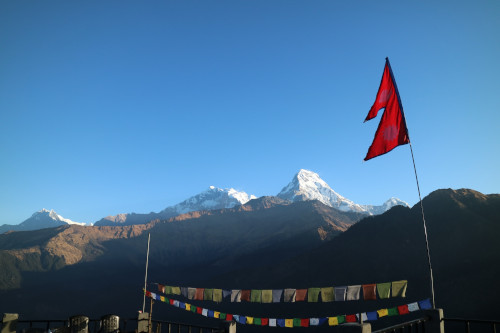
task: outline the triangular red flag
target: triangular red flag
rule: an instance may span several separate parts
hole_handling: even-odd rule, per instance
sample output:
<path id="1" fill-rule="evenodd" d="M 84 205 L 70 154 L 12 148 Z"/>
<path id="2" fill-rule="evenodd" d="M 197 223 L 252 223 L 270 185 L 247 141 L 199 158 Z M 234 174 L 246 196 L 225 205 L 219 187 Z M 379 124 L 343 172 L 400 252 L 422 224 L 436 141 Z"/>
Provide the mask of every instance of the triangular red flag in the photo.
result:
<path id="1" fill-rule="evenodd" d="M 395 81 L 393 77 L 390 64 L 387 57 L 383 75 L 376 99 L 367 116 L 365 122 L 377 116 L 378 111 L 383 108 L 385 109 L 380 122 L 373 141 L 364 160 L 368 160 L 388 152 L 400 145 L 408 144 L 410 142 L 402 107 L 399 99 L 399 95 Z"/>

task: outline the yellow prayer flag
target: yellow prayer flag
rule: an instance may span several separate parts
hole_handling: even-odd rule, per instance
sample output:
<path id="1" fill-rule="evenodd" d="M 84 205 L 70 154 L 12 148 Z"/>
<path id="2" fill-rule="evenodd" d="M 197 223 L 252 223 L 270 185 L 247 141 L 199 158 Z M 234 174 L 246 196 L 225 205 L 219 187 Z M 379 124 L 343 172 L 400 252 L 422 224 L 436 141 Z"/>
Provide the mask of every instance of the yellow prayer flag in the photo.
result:
<path id="1" fill-rule="evenodd" d="M 172 294 L 177 295 L 181 295 L 181 292 L 180 287 L 176 286 L 172 286 L 171 289 L 172 287 Z"/>
<path id="2" fill-rule="evenodd" d="M 185 309 L 188 311 L 192 310 L 191 309 L 191 304 L 186 303 L 185 305 Z"/>
<path id="3" fill-rule="evenodd" d="M 254 318 L 254 317 L 247 316 L 246 319 L 247 317 L 247 322 L 245 323 L 249 324 L 253 324 Z"/>
<path id="4" fill-rule="evenodd" d="M 285 327 L 291 327 L 289 328 L 293 327 L 293 319 L 285 319 Z"/>
<path id="5" fill-rule="evenodd" d="M 328 317 L 328 322 L 330 326 L 337 326 L 338 324 L 338 318 L 336 317 Z"/>
<path id="6" fill-rule="evenodd" d="M 160 296 L 160 298 L 161 302 L 165 302 L 166 301 L 164 296 Z"/>
<path id="7" fill-rule="evenodd" d="M 214 311 L 214 318 L 220 318 L 220 312 L 216 311 Z"/>
<path id="8" fill-rule="evenodd" d="M 388 315 L 388 309 L 381 309 L 377 311 L 379 317 L 383 317 Z"/>

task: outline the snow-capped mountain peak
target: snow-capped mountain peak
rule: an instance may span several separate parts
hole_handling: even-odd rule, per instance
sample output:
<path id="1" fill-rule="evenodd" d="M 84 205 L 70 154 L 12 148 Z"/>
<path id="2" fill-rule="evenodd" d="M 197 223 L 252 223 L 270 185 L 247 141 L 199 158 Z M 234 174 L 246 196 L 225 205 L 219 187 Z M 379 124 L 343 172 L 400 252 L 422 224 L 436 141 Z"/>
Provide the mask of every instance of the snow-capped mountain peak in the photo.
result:
<path id="1" fill-rule="evenodd" d="M 364 212 L 370 215 L 376 215 L 381 214 L 394 206 L 399 205 L 409 206 L 408 204 L 396 198 L 392 198 L 388 200 L 381 206 L 365 205 L 359 205 L 337 193 L 323 180 L 322 180 L 317 173 L 308 170 L 302 169 L 293 177 L 291 182 L 281 190 L 277 196 L 283 199 L 295 201 L 317 200 L 328 206 L 344 211 Z"/>
<path id="2" fill-rule="evenodd" d="M 237 205 L 244 204 L 250 200 L 257 198 L 242 191 L 238 191 L 232 188 L 226 189 L 222 189 L 214 186 L 210 186 L 209 189 L 189 198 L 182 202 L 173 206 L 169 207 L 162 211 L 162 213 L 170 212 L 174 212 L 178 214 L 181 214 L 193 211 L 202 210 L 211 210 L 216 209 L 231 208 Z"/>
<path id="3" fill-rule="evenodd" d="M 84 225 L 87 223 L 75 222 L 69 219 L 67 219 L 58 214 L 53 210 L 48 210 L 44 208 L 43 208 L 39 211 L 34 213 L 31 218 L 37 220 L 45 220 L 49 218 L 55 221 L 63 222 L 67 224 Z"/>

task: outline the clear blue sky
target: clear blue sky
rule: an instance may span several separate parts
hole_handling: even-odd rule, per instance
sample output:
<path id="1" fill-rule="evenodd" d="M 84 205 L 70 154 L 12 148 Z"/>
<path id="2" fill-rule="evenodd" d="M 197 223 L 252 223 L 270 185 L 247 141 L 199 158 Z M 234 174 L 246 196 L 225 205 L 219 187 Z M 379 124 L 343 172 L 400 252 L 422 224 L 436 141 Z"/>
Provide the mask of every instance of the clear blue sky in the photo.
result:
<path id="1" fill-rule="evenodd" d="M 471 188 L 486 194 L 500 192 L 500 1 L 299 1 L 291 0 L 75 1 L 2 1 L 0 11 L 0 223 L 18 224 L 42 208 L 53 209 L 63 216 L 79 222 L 94 222 L 105 216 L 121 213 L 159 211 L 213 186 L 232 187 L 258 196 L 277 194 L 301 167 L 317 172 L 335 191 L 359 204 L 380 204 L 393 195 L 413 205 L 418 199 L 409 145 L 401 146 L 386 155 L 362 162 L 381 117 L 362 123 L 375 98 L 386 57 L 390 59 L 404 107 L 423 196 L 439 188 Z"/>

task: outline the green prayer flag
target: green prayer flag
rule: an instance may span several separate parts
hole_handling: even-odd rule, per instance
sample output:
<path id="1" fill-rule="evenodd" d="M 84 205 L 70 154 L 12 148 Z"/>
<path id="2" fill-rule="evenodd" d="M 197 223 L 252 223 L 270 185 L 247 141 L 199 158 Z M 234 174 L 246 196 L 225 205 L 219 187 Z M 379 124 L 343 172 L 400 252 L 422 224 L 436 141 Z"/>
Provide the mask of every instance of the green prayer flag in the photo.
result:
<path id="1" fill-rule="evenodd" d="M 261 303 L 262 299 L 262 290 L 256 290 L 252 289 L 251 291 L 251 295 L 250 300 L 252 302 Z"/>
<path id="2" fill-rule="evenodd" d="M 385 283 L 378 283 L 377 286 L 377 291 L 380 299 L 384 299 L 389 298 L 390 294 L 391 287 L 391 283 L 389 282 Z"/>
<path id="3" fill-rule="evenodd" d="M 171 289 L 172 294 L 176 295 L 180 295 L 181 294 L 181 290 L 180 287 L 176 286 L 178 287 L 172 286 Z"/>
<path id="4" fill-rule="evenodd" d="M 222 289 L 213 289 L 213 301 L 216 302 L 222 302 Z"/>
<path id="5" fill-rule="evenodd" d="M 213 289 L 209 288 L 205 288 L 204 291 L 204 296 L 203 300 L 210 301 L 214 300 L 213 299 Z"/>
<path id="6" fill-rule="evenodd" d="M 406 295 L 407 284 L 407 280 L 402 280 L 400 281 L 396 281 L 392 282 L 392 297 L 403 297 L 403 299 Z"/>
<path id="7" fill-rule="evenodd" d="M 272 303 L 273 299 L 272 290 L 262 290 L 262 303 Z"/>
<path id="8" fill-rule="evenodd" d="M 226 318 L 226 313 L 220 313 L 219 318 L 220 319 L 221 319 L 225 320 Z"/>
<path id="9" fill-rule="evenodd" d="M 325 302 L 330 302 L 334 301 L 334 288 L 332 287 L 324 287 L 326 288 L 321 288 L 321 293 L 322 301 Z"/>
<path id="10" fill-rule="evenodd" d="M 198 312 L 197 311 L 197 307 L 193 305 L 191 305 L 190 311 L 194 313 Z"/>
<path id="11" fill-rule="evenodd" d="M 318 302 L 319 296 L 319 294 L 321 290 L 320 288 L 309 288 L 308 291 L 308 302 Z"/>
<path id="12" fill-rule="evenodd" d="M 392 316 L 399 315 L 399 313 L 397 307 L 393 307 L 395 308 L 388 308 L 388 316 Z"/>
<path id="13" fill-rule="evenodd" d="M 254 325 L 262 325 L 261 318 L 254 318 Z"/>
<path id="14" fill-rule="evenodd" d="M 164 286 L 165 292 L 163 293 L 168 294 L 172 294 L 172 286 Z"/>
<path id="15" fill-rule="evenodd" d="M 338 320 L 339 325 L 340 324 L 345 322 L 346 320 L 346 319 L 345 315 L 340 315 L 342 316 L 337 316 Z"/>
<path id="16" fill-rule="evenodd" d="M 301 318 L 294 318 L 293 321 L 293 327 L 300 327 L 301 325 Z"/>

